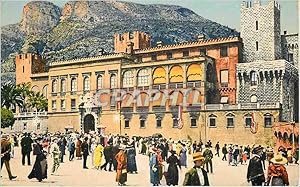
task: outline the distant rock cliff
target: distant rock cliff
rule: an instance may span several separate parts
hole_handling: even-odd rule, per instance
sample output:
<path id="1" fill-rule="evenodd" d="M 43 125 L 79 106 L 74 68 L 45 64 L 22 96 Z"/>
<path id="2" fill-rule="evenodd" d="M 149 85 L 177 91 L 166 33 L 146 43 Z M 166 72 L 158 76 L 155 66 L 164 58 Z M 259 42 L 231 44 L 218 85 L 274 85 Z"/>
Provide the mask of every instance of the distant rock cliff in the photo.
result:
<path id="1" fill-rule="evenodd" d="M 33 34 L 46 33 L 52 30 L 59 22 L 61 13 L 60 8 L 52 3 L 44 1 L 36 1 L 28 3 L 24 6 L 22 20 L 20 24 L 20 30 L 24 32 L 28 35 L 29 34 Z"/>
<path id="2" fill-rule="evenodd" d="M 2 66 L 2 72 L 5 80 L 13 80 L 15 68 L 14 61 L 14 57 L 17 53 L 36 52 L 44 55 L 48 62 L 53 61 L 92 56 L 99 54 L 99 49 L 102 48 L 107 52 L 113 52 L 113 34 L 139 30 L 150 34 L 152 43 L 161 40 L 165 44 L 175 43 L 194 40 L 198 34 L 203 34 L 208 38 L 224 37 L 237 34 L 237 32 L 227 27 L 204 18 L 198 15 L 189 9 L 173 5 L 145 5 L 129 2 L 107 1 L 71 1 L 66 3 L 62 9 L 50 2 L 42 1 L 34 1 L 29 3 L 24 6 L 22 19 L 20 23 L 1 27 L 2 32 L 1 34 L 2 46 L 1 50 Z"/>

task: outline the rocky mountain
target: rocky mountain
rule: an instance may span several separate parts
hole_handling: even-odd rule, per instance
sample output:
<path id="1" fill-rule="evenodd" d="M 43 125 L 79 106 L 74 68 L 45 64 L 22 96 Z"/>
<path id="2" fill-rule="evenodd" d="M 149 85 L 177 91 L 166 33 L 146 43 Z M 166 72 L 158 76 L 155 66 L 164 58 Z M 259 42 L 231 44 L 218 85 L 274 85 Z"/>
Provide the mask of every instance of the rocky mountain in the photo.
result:
<path id="1" fill-rule="evenodd" d="M 107 0 L 105 1 L 71 1 L 66 3 L 62 9 L 50 2 L 44 1 L 34 1 L 29 3 L 24 6 L 22 19 L 20 23 L 0 27 L 2 31 L 1 36 L 2 43 L 1 52 L 1 60 L 2 80 L 14 80 L 15 63 L 14 58 L 17 53 L 36 52 L 43 54 L 47 62 L 98 55 L 101 48 L 108 52 L 113 52 L 113 34 L 139 30 L 151 34 L 151 42 L 155 43 L 159 40 L 166 44 L 195 40 L 198 34 L 203 34 L 208 38 L 222 37 L 232 35 L 237 35 L 238 33 L 230 28 L 209 20 L 198 15 L 189 9 L 173 5 L 146 5 L 129 2 Z"/>

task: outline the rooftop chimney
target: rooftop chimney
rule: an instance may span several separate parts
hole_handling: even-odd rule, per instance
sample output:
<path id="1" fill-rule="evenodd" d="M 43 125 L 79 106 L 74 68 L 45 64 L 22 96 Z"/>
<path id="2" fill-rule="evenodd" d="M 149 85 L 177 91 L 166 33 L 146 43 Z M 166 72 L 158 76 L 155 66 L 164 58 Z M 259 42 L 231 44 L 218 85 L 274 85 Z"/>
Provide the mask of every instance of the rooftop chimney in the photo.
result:
<path id="1" fill-rule="evenodd" d="M 203 41 L 205 39 L 205 35 L 203 34 L 199 34 L 197 38 L 199 42 L 200 41 Z"/>
<path id="2" fill-rule="evenodd" d="M 157 47 L 162 47 L 163 44 L 162 41 L 158 41 L 156 44 Z"/>
<path id="3" fill-rule="evenodd" d="M 284 35 L 288 34 L 287 33 L 286 29 L 284 32 Z"/>

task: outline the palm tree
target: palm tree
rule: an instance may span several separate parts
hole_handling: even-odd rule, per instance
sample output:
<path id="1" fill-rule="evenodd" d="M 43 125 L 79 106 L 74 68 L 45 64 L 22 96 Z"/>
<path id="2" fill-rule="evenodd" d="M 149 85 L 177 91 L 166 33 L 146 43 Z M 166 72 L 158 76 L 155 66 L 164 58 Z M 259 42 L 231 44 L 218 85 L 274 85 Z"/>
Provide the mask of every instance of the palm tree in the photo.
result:
<path id="1" fill-rule="evenodd" d="M 42 92 L 31 92 L 28 97 L 26 101 L 27 105 L 28 106 L 34 109 L 35 109 L 36 112 L 41 111 L 46 109 L 48 105 L 48 101 L 47 100 L 43 95 L 43 94 L 40 93 Z"/>
<path id="2" fill-rule="evenodd" d="M 27 104 L 26 102 L 26 98 L 30 97 L 29 96 L 33 91 L 30 90 L 31 86 L 32 85 L 28 82 L 29 83 L 22 83 L 16 86 L 16 89 L 21 93 L 21 97 L 23 100 L 23 105 L 21 109 L 23 112 L 29 108 L 28 102 Z"/>
<path id="3" fill-rule="evenodd" d="M 6 108 L 7 109 L 16 109 L 17 106 L 22 107 L 23 107 L 24 103 L 24 98 L 23 100 L 21 92 L 20 90 L 16 88 L 16 86 L 10 83 L 2 85 L 1 90 L 1 106 Z"/>

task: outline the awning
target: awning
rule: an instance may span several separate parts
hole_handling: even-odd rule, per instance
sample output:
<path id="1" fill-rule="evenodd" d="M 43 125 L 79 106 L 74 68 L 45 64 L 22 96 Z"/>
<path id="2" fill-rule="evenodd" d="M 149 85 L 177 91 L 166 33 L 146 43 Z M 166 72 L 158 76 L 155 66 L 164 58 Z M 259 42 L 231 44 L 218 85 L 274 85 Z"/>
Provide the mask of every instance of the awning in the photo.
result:
<path id="1" fill-rule="evenodd" d="M 228 103 L 228 97 L 221 97 L 221 103 Z"/>

